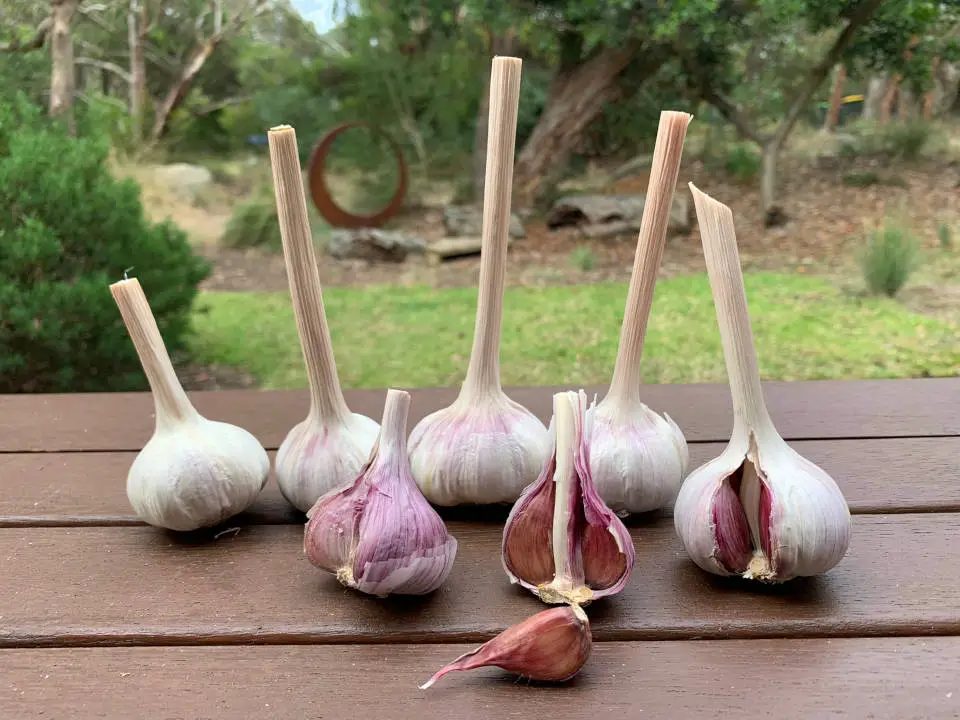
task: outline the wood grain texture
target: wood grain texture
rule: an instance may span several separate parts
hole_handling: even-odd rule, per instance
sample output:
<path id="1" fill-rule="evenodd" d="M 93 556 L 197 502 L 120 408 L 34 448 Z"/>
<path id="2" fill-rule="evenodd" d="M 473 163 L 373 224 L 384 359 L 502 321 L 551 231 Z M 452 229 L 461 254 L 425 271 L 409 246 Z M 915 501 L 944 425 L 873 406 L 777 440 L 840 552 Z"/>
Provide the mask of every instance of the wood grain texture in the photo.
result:
<path id="1" fill-rule="evenodd" d="M 878 440 L 795 441 L 793 448 L 822 467 L 838 481 L 854 513 L 960 511 L 960 438 L 898 438 Z M 29 453 L 0 455 L 0 526 L 29 526 L 139 524 L 127 501 L 125 487 L 127 471 L 136 454 L 132 452 L 94 453 Z M 302 523 L 305 517 L 286 502 L 272 478 L 256 504 L 247 512 L 229 521 L 227 525 Z M 695 466 L 721 453 L 723 443 L 692 444 L 691 459 Z M 485 515 L 480 509 L 441 509 L 446 518 L 463 518 Z M 485 513 L 488 518 L 506 518 L 506 508 Z"/>
<path id="2" fill-rule="evenodd" d="M 208 534 L 193 534 L 187 539 L 149 528 L 10 528 L 0 531 L 0 647 L 69 644 L 211 644 L 215 643 L 472 642 L 485 639 L 544 607 L 531 595 L 509 584 L 499 561 L 500 525 L 456 522 L 448 526 L 461 545 L 450 579 L 434 596 L 379 601 L 340 587 L 333 578 L 311 567 L 302 554 L 302 529 L 297 526 L 250 526 L 212 541 Z M 598 640 L 960 634 L 960 577 L 952 569 L 960 566 L 960 524 L 954 514 L 856 516 L 851 551 L 838 567 L 825 576 L 771 587 L 711 576 L 697 569 L 683 552 L 669 519 L 632 530 L 639 560 L 626 591 L 593 605 L 589 610 Z"/>
<path id="3" fill-rule="evenodd" d="M 942 436 L 960 436 L 960 378 L 936 379 L 855 381 L 773 382 L 763 384 L 768 407 L 779 430 L 788 439 Z M 149 439 L 153 428 L 153 406 L 148 394 L 0 395 L 0 452 L 104 450 L 138 450 Z M 307 391 L 221 391 L 190 394 L 198 410 L 210 418 L 238 424 L 254 433 L 268 449 L 276 449 L 291 427 L 307 416 L 308 398 Z M 642 387 L 643 400 L 655 410 L 670 414 L 691 442 L 727 441 L 732 423 L 729 390 L 725 384 L 691 385 L 649 385 Z M 410 427 L 428 413 L 448 405 L 456 396 L 456 389 L 412 389 Z M 549 420 L 552 393 L 564 388 L 507 388 L 508 394 L 545 421 Z M 351 390 L 344 393 L 351 410 L 379 419 L 386 390 Z M 586 390 L 602 397 L 605 387 L 591 387 Z"/>
<path id="4" fill-rule="evenodd" d="M 240 720 L 382 718 L 459 719 L 592 717 L 631 720 L 639 718 L 816 718 L 839 717 L 901 720 L 955 718 L 960 714 L 957 669 L 960 665 L 960 637 L 617 643 L 598 644 L 580 675 L 562 686 L 529 685 L 494 667 L 452 674 L 426 692 L 417 688 L 438 667 L 472 647 L 460 645 L 263 647 L 111 648 L 7 650 L 0 653 L 0 704 L 6 717 L 22 720 L 87 720 L 93 718 L 137 718 L 143 720 Z"/>

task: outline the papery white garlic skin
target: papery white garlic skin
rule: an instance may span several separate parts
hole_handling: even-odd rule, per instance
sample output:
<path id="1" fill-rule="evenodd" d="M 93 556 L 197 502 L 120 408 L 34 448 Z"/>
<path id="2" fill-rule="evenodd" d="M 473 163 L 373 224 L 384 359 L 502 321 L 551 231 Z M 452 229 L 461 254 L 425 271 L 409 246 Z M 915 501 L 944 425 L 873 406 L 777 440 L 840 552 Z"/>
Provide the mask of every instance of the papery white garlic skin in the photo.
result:
<path id="1" fill-rule="evenodd" d="M 697 565 L 706 571 L 720 575 L 738 575 L 767 582 L 782 582 L 796 577 L 820 575 L 837 566 L 848 550 L 851 534 L 850 514 L 847 503 L 835 481 L 818 466 L 798 454 L 776 435 L 764 434 L 762 442 L 749 441 L 740 434 L 730 444 L 723 454 L 690 474 L 680 491 L 674 510 L 675 527 L 685 549 Z"/>
<path id="2" fill-rule="evenodd" d="M 525 487 L 536 479 L 550 451 L 548 432 L 542 422 L 528 410 L 502 393 L 496 393 L 471 402 L 461 399 L 450 406 L 425 417 L 412 431 L 409 442 L 412 471 L 420 490 L 429 501 L 438 506 L 452 506 L 462 504 L 491 504 L 515 502 Z"/>
<path id="3" fill-rule="evenodd" d="M 596 490 L 608 506 L 621 517 L 634 513 L 643 513 L 666 507 L 676 498 L 689 466 L 689 450 L 682 431 L 668 415 L 662 417 L 640 402 L 628 410 L 606 401 L 593 408 L 593 428 L 590 440 L 590 468 Z"/>
<path id="4" fill-rule="evenodd" d="M 379 432 L 380 424 L 366 416 L 356 413 L 346 413 L 346 421 L 323 423 L 310 416 L 291 430 L 281 445 L 276 456 L 275 470 L 279 487 L 284 497 L 300 511 L 307 512 L 321 496 L 353 482 L 368 459 Z"/>
<path id="5" fill-rule="evenodd" d="M 193 412 L 191 417 L 183 420 L 160 422 L 155 433 L 134 460 L 127 477 L 127 493 L 130 504 L 139 517 L 152 525 L 178 531 L 189 531 L 216 525 L 249 507 L 257 497 L 267 482 L 270 464 L 267 454 L 255 437 L 244 429 L 226 423 L 209 420 Z"/>

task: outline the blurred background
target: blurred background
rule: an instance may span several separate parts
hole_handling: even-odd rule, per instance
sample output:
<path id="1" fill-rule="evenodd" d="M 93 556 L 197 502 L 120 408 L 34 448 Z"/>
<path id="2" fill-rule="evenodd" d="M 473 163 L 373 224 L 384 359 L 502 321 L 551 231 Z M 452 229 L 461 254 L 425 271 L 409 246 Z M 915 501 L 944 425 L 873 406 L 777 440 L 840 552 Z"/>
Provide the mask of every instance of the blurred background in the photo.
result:
<path id="1" fill-rule="evenodd" d="M 309 201 L 327 312 L 344 387 L 457 386 L 466 370 L 475 315 L 490 57 L 500 53 L 524 58 L 501 365 L 504 385 L 606 384 L 612 372 L 659 113 L 668 108 L 693 113 L 641 370 L 646 383 L 725 382 L 718 331 L 687 181 L 733 207 L 762 374 L 765 379 L 918 377 L 960 375 L 960 3 L 882 0 L 605 0 L 422 2 L 227 0 L 5 0 L 0 8 L 0 393 L 146 389 L 144 376 L 107 287 L 127 271 L 141 280 L 186 389 L 305 387 L 306 380 L 287 288 L 266 145 L 267 128 L 290 123 L 297 132 L 308 189 L 321 176 L 338 207 L 365 216 L 387 206 L 399 186 L 401 154 L 408 182 L 400 210 L 376 228 L 338 229 Z M 314 144 L 340 123 L 370 122 L 339 135 L 322 165 L 310 164 Z"/>

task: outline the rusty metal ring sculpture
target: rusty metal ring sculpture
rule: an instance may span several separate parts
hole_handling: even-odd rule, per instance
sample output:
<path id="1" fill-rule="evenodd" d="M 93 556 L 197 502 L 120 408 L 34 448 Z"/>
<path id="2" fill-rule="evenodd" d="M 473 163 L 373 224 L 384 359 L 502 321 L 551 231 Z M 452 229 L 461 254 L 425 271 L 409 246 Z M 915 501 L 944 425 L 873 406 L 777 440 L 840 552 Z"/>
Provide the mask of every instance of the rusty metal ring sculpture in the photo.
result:
<path id="1" fill-rule="evenodd" d="M 381 128 L 372 124 L 360 121 L 356 121 L 335 126 L 320 139 L 312 151 L 308 167 L 308 181 L 313 203 L 325 220 L 335 227 L 351 229 L 379 227 L 398 212 L 402 205 L 406 194 L 408 181 L 406 165 L 401 148 L 393 138 Z M 386 139 L 393 150 L 397 161 L 399 178 L 397 188 L 389 203 L 381 210 L 371 215 L 358 215 L 347 212 L 337 205 L 332 196 L 326 181 L 325 172 L 326 157 L 335 139 L 346 131 L 358 127 L 365 127 Z"/>

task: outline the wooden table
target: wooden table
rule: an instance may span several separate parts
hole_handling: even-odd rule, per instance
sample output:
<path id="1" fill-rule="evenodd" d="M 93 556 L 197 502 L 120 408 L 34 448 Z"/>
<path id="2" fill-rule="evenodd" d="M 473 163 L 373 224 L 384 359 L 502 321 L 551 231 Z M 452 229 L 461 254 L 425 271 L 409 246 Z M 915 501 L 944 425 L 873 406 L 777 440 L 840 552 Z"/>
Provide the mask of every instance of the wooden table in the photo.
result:
<path id="1" fill-rule="evenodd" d="M 852 548 L 842 563 L 825 577 L 765 589 L 711 577 L 696 569 L 683 553 L 668 516 L 630 522 L 639 560 L 629 586 L 621 595 L 590 607 L 596 650 L 579 676 L 566 686 L 528 686 L 494 668 L 450 675 L 427 692 L 416 688 L 442 664 L 544 606 L 509 584 L 500 565 L 499 542 L 505 511 L 447 510 L 450 531 L 461 541 L 457 562 L 447 583 L 430 598 L 378 601 L 344 589 L 308 564 L 301 547 L 303 518 L 285 504 L 272 480 L 254 509 L 219 530 L 180 537 L 139 524 L 126 502 L 125 475 L 133 457 L 152 432 L 152 403 L 147 395 L 0 396 L 0 718 L 22 720 L 37 718 L 229 719 L 290 718 L 607 718 L 784 717 L 931 718 L 960 716 L 960 378 L 899 381 L 768 383 L 769 408 L 786 439 L 839 480 L 855 515 Z M 724 385 L 647 386 L 646 402 L 674 417 L 687 434 L 694 464 L 718 454 L 730 428 L 730 398 Z M 193 395 L 202 414 L 246 426 L 272 450 L 306 411 L 304 392 L 218 392 Z M 411 423 L 453 399 L 450 390 L 414 390 Z M 553 388 L 510 390 L 511 395 L 547 420 Z M 352 409 L 379 418 L 384 392 L 348 392 Z"/>

